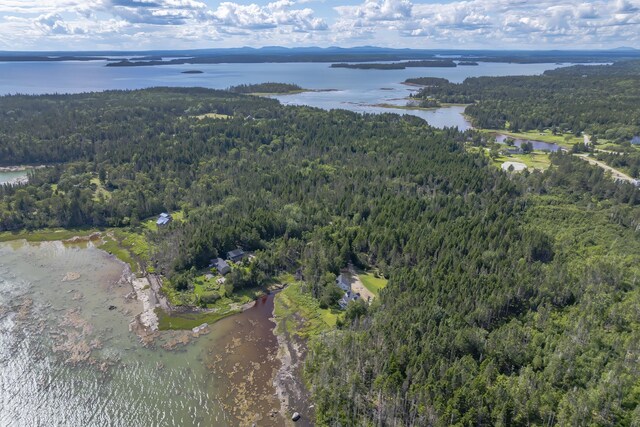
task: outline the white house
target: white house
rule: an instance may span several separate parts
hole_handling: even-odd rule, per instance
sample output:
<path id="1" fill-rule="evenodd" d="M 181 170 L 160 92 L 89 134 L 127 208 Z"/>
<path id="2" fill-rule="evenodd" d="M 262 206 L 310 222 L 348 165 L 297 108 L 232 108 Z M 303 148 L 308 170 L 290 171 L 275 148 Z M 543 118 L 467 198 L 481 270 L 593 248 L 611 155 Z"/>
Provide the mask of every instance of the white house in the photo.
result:
<path id="1" fill-rule="evenodd" d="M 349 280 L 342 274 L 341 274 L 336 278 L 336 283 L 340 289 L 341 289 L 346 292 L 350 292 L 351 290 L 351 286 Z"/>

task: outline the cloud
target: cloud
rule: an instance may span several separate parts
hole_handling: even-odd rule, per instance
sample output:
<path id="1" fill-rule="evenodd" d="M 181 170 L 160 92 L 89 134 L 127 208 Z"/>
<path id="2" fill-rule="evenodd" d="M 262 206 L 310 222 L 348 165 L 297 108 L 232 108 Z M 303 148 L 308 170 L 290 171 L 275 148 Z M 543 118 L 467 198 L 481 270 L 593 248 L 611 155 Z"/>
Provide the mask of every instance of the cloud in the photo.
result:
<path id="1" fill-rule="evenodd" d="M 65 22 L 59 14 L 46 14 L 38 17 L 34 22 L 34 26 L 45 34 L 56 35 L 77 35 L 84 34 L 85 30 L 79 27 L 75 27 Z"/>
<path id="2" fill-rule="evenodd" d="M 530 48 L 558 47 L 563 48 L 595 48 L 628 45 L 640 46 L 640 0 L 428 0 L 354 0 L 332 0 L 339 4 L 331 9 L 321 3 L 325 0 L 271 0 L 212 0 L 0 0 L 0 48 L 15 49 L 46 48 L 97 48 L 179 48 L 208 47 L 212 41 L 226 41 L 225 46 L 279 44 L 285 45 L 308 44 L 324 45 L 337 44 L 345 45 L 370 44 L 405 47 Z"/>
<path id="3" fill-rule="evenodd" d="M 545 42 L 566 47 L 583 46 L 594 41 L 606 43 L 616 39 L 627 42 L 640 42 L 640 8 L 637 0 L 619 0 L 614 4 L 605 0 L 597 0 L 592 2 L 543 0 L 534 2 L 525 0 L 469 0 L 435 3 L 412 3 L 407 0 L 365 0 L 362 4 L 351 6 L 339 6 L 334 8 L 339 17 L 335 25 L 338 28 L 354 28 L 361 34 L 374 33 L 383 28 L 397 31 L 400 37 L 421 37 L 439 44 L 445 43 L 452 47 L 462 46 L 490 48 L 517 47 L 541 48 Z"/>
<path id="4" fill-rule="evenodd" d="M 317 31 L 326 30 L 328 27 L 325 21 L 314 16 L 314 12 L 311 8 L 297 9 L 290 8 L 295 5 L 295 2 L 288 0 L 279 0 L 262 7 L 255 4 L 243 5 L 231 2 L 223 2 L 211 14 L 215 23 L 227 27 L 238 30 L 256 30 L 276 28 L 284 26 L 290 27 L 295 31 Z"/>

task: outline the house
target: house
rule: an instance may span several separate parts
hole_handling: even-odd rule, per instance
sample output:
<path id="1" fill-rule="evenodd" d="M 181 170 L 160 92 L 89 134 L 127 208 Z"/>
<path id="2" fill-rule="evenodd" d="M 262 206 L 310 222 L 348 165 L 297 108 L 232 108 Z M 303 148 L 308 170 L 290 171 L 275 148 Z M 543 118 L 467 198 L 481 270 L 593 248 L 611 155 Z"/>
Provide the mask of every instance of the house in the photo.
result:
<path id="1" fill-rule="evenodd" d="M 640 145 L 640 136 L 637 135 L 633 137 L 630 142 L 634 145 Z"/>
<path id="2" fill-rule="evenodd" d="M 348 279 L 346 279 L 345 275 L 341 274 L 337 277 L 336 281 L 336 285 L 337 284 L 339 288 L 346 292 L 347 292 L 351 291 L 351 287 L 350 283 Z"/>
<path id="3" fill-rule="evenodd" d="M 224 275 L 230 272 L 232 270 L 231 269 L 227 262 L 221 258 L 217 258 L 217 259 L 213 261 L 213 265 L 217 270 L 219 274 Z"/>
<path id="4" fill-rule="evenodd" d="M 244 251 L 241 249 L 234 249 L 236 250 L 229 251 L 227 254 L 227 259 L 234 262 L 238 262 L 238 261 L 242 260 L 245 255 Z"/>
<path id="5" fill-rule="evenodd" d="M 347 291 L 343 296 L 338 302 L 338 303 L 341 308 L 342 309 L 346 309 L 347 305 L 352 301 L 355 301 L 361 298 L 359 293 L 355 293 L 351 291 Z"/>
<path id="6" fill-rule="evenodd" d="M 172 218 L 170 214 L 165 212 L 164 212 L 160 214 L 156 222 L 157 227 L 158 226 L 162 226 L 166 225 L 172 221 Z"/>

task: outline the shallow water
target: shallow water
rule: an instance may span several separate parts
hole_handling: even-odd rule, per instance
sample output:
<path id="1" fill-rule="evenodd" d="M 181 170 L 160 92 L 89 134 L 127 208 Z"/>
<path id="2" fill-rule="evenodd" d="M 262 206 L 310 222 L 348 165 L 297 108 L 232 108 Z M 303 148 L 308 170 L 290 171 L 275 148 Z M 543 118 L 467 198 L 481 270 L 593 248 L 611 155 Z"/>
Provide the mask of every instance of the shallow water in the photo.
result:
<path id="1" fill-rule="evenodd" d="M 29 172 L 25 170 L 21 171 L 4 171 L 0 170 L 0 185 L 9 183 L 13 183 L 18 182 L 27 178 L 28 173 Z"/>
<path id="2" fill-rule="evenodd" d="M 274 356 L 261 361 L 257 349 L 264 349 L 264 354 L 276 354 L 269 308 L 272 298 L 264 303 L 264 307 L 224 319 L 207 335 L 195 339 L 190 331 L 161 333 L 153 347 L 146 348 L 128 328 L 133 316 L 141 311 L 141 303 L 126 296 L 132 291 L 130 285 L 122 280 L 124 265 L 91 244 L 68 246 L 58 242 L 31 244 L 20 241 L 0 244 L 0 426 L 18 425 L 147 426 L 153 425 L 180 426 L 239 426 L 240 418 L 229 408 L 229 399 L 241 401 L 234 387 L 237 380 L 218 368 L 231 360 L 239 371 L 260 364 L 264 376 L 277 366 Z M 265 395 L 246 396 L 248 410 L 241 414 L 244 419 L 263 417 L 275 404 L 271 382 L 256 375 L 254 390 Z M 261 422 L 257 425 L 278 425 L 279 418 L 271 418 L 271 423 Z M 226 354 L 230 342 L 234 344 L 232 358 Z M 226 363 L 211 363 L 219 358 Z"/>

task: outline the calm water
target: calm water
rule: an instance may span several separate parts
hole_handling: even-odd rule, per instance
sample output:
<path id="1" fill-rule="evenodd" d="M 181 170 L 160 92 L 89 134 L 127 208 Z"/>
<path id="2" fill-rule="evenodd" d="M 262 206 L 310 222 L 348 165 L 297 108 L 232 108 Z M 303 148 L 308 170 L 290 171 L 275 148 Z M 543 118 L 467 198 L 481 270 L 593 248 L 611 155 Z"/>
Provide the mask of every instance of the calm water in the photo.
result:
<path id="1" fill-rule="evenodd" d="M 421 117 L 434 126 L 457 126 L 462 129 L 471 127 L 461 114 L 463 107 L 455 107 L 429 111 L 409 111 L 376 107 L 374 105 L 383 103 L 405 105 L 407 96 L 418 89 L 401 84 L 406 78 L 429 76 L 446 78 L 453 82 L 460 82 L 471 76 L 534 75 L 561 66 L 557 64 L 513 64 L 481 63 L 477 66 L 449 68 L 411 68 L 403 70 L 365 70 L 330 68 L 328 63 L 289 63 L 184 65 L 145 67 L 105 67 L 106 61 L 80 62 L 10 62 L 0 63 L 0 94 L 14 94 L 73 93 L 114 89 L 136 89 L 156 86 L 203 87 L 221 89 L 244 83 L 259 83 L 269 81 L 294 83 L 308 89 L 337 89 L 330 92 L 314 92 L 276 97 L 285 104 L 303 104 L 326 109 L 341 108 L 360 112 L 412 114 Z M 203 74 L 181 74 L 183 70 L 202 70 Z"/>
<path id="2" fill-rule="evenodd" d="M 260 422 L 271 409 L 278 409 L 270 382 L 275 364 L 276 343 L 272 333 L 273 323 L 269 321 L 273 306 L 272 296 L 251 310 L 222 320 L 210 334 L 196 338 L 189 332 L 163 332 L 151 347 L 145 347 L 128 328 L 133 316 L 141 311 L 140 302 L 127 296 L 131 291 L 131 286 L 120 280 L 123 274 L 123 264 L 89 244 L 84 246 L 66 246 L 59 242 L 31 244 L 20 241 L 0 244 L 0 426 L 53 425 L 88 426 L 233 426 L 258 421 L 258 425 L 279 425 L 280 418 Z M 249 371 L 261 372 L 251 382 L 232 377 L 227 373 L 249 377 Z M 241 394 L 237 387 L 241 382 L 252 391 Z"/>
<path id="3" fill-rule="evenodd" d="M 6 171 L 0 170 L 0 185 L 8 183 L 15 183 L 23 180 L 27 178 L 28 172 L 26 171 Z"/>
<path id="4" fill-rule="evenodd" d="M 524 139 L 519 139 L 514 139 L 514 146 L 520 147 L 522 143 L 527 142 L 531 142 L 534 149 L 537 150 L 547 151 L 554 152 L 558 151 L 562 148 L 557 144 L 540 141 Z M 500 143 L 504 143 L 504 142 L 509 136 L 502 134 L 496 134 L 496 142 Z"/>

